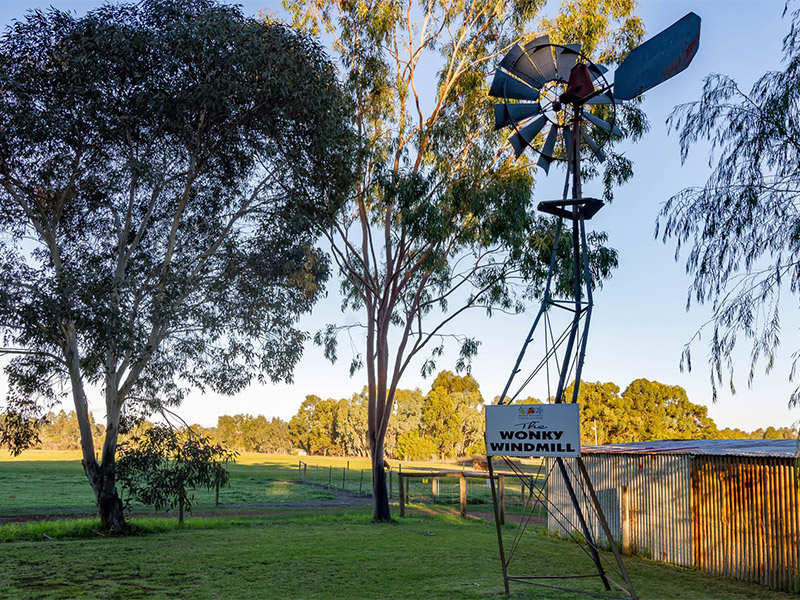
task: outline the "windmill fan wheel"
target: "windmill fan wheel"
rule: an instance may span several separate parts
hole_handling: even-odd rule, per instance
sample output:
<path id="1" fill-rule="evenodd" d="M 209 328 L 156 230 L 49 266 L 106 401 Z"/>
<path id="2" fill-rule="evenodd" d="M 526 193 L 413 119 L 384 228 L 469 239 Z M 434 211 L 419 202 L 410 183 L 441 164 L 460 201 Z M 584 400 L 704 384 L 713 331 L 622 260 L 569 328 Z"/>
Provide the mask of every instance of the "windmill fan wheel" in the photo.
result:
<path id="1" fill-rule="evenodd" d="M 609 69 L 592 62 L 582 54 L 580 44 L 551 44 L 547 35 L 521 46 L 516 44 L 502 60 L 492 82 L 489 95 L 503 101 L 495 104 L 495 131 L 510 126 L 514 131 L 509 140 L 517 158 L 529 147 L 539 152 L 538 165 L 547 173 L 553 160 L 567 160 L 567 149 L 571 146 L 573 113 L 569 108 L 580 110 L 580 120 L 582 145 L 587 146 L 600 162 L 606 159 L 602 147 L 612 136 L 621 136 L 622 132 L 615 124 L 616 118 L 615 101 L 605 75 Z M 585 105 L 609 105 L 606 120 L 585 109 Z"/>

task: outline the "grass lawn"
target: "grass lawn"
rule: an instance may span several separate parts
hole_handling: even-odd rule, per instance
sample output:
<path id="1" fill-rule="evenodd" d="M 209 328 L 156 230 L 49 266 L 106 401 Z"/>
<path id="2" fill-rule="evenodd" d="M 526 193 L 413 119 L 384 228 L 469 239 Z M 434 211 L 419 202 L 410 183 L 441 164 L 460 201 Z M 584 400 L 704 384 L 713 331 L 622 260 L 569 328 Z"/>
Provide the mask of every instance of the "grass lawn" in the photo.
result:
<path id="1" fill-rule="evenodd" d="M 340 509 L 302 514 L 283 512 L 265 516 L 218 519 L 194 519 L 181 529 L 162 519 L 167 531 L 120 538 L 100 537 L 0 544 L 0 598 L 219 598 L 400 599 L 503 598 L 494 524 L 447 515 L 415 514 L 394 524 L 372 525 L 368 509 Z M 794 596 L 770 591 L 762 587 L 638 559 L 626 560 L 639 596 L 654 599 L 787 599 Z M 592 572 L 592 565 L 577 545 L 531 532 L 519 551 L 520 564 L 528 574 L 535 568 L 541 573 Z M 564 599 L 587 596 L 512 583 L 511 598 Z M 596 591 L 603 590 L 595 579 L 581 581 Z M 151 525 L 158 519 L 141 520 Z"/>
<path id="2" fill-rule="evenodd" d="M 0 516 L 44 512 L 68 513 L 73 512 L 93 512 L 95 508 L 94 497 L 82 469 L 80 451 L 29 451 L 14 459 L 7 453 L 0 454 Z M 235 464 L 230 464 L 231 484 L 220 491 L 220 502 L 229 505 L 310 502 L 333 499 L 333 495 L 324 489 L 292 484 L 297 480 L 297 458 L 270 456 L 252 453 L 240 456 Z M 214 506 L 215 491 L 197 490 L 195 494 L 195 510 L 205 510 Z"/>
<path id="3" fill-rule="evenodd" d="M 355 493 L 370 494 L 371 466 L 368 458 L 312 457 L 284 456 L 244 453 L 230 466 L 230 486 L 219 491 L 222 505 L 287 504 L 334 499 L 333 495 L 324 488 L 330 483 L 331 487 Z M 94 511 L 94 499 L 80 463 L 80 451 L 53 451 L 31 450 L 14 459 L 7 452 L 0 453 L 0 516 L 42 513 L 82 513 Z M 471 463 L 393 462 L 393 471 L 443 470 L 450 471 L 471 468 Z M 479 510 L 490 510 L 491 495 L 485 480 L 469 479 L 468 484 L 468 503 L 488 505 Z M 440 501 L 455 506 L 459 503 L 458 478 L 441 479 L 439 487 Z M 432 486 L 430 480 L 412 479 L 410 486 L 411 500 L 431 499 Z M 194 511 L 214 510 L 215 491 L 195 490 Z M 513 502 L 519 502 L 520 486 L 516 478 L 508 478 L 506 490 L 508 513 L 516 512 Z M 298 479 L 298 465 L 301 461 L 306 464 L 303 474 L 304 480 L 317 486 L 293 485 Z M 397 477 L 393 476 L 393 492 L 397 495 Z"/>
<path id="4" fill-rule="evenodd" d="M 341 599 L 383 598 L 504 598 L 493 523 L 455 516 L 442 504 L 412 504 L 411 516 L 389 525 L 372 525 L 370 507 L 289 509 L 241 515 L 227 508 L 251 504 L 290 505 L 329 499 L 334 496 L 325 488 L 297 485 L 299 459 L 308 463 L 305 480 L 336 487 L 368 488 L 370 463 L 367 459 L 275 456 L 243 454 L 231 468 L 231 487 L 221 491 L 220 499 L 225 505 L 212 517 L 190 517 L 180 528 L 174 519 L 152 517 L 145 506 L 135 509 L 131 522 L 135 535 L 119 538 L 101 536 L 96 518 L 0 524 L 0 598 L 324 598 Z M 95 513 L 94 500 L 81 467 L 79 452 L 30 451 L 15 459 L 0 454 L 0 515 L 72 512 Z M 640 597 L 662 599 L 774 599 L 794 597 L 761 587 L 632 557 L 626 563 Z M 594 566 L 578 545 L 545 536 L 532 527 L 517 547 L 510 575 L 594 573 Z M 511 598 L 563 599 L 587 596 L 512 583 Z M 197 492 L 194 512 L 207 513 L 213 511 L 214 492 Z M 403 471 L 425 469 L 460 470 L 462 464 L 402 463 Z M 486 502 L 489 498 L 485 480 L 469 483 L 472 503 Z M 411 500 L 427 496 L 431 481 L 413 479 Z M 574 586 L 602 592 L 598 579 L 571 580 Z M 439 482 L 443 500 L 456 495 L 455 480 Z M 517 529 L 509 526 L 503 530 L 508 547 Z M 491 505 L 477 505 L 469 511 L 491 512 Z M 506 487 L 511 500 L 520 490 Z"/>

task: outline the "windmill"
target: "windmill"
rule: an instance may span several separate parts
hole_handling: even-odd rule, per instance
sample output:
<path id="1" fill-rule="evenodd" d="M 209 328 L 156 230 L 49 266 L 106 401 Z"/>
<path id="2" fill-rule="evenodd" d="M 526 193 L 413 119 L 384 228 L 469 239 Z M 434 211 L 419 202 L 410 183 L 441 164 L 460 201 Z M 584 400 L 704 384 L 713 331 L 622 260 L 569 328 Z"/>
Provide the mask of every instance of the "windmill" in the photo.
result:
<path id="1" fill-rule="evenodd" d="M 555 393 L 550 392 L 550 376 L 548 371 L 548 395 L 557 403 L 577 402 L 593 304 L 585 225 L 604 205 L 600 199 L 582 196 L 581 156 L 589 156 L 602 163 L 605 159 L 604 144 L 623 134 L 616 122 L 616 105 L 637 97 L 687 68 L 699 48 L 700 18 L 691 12 L 671 26 L 631 51 L 612 76 L 606 67 L 595 64 L 582 53 L 579 44 L 552 44 L 546 36 L 512 48 L 498 66 L 488 94 L 500 101 L 494 104 L 496 129 L 510 128 L 512 132 L 501 152 L 510 149 L 518 159 L 527 149 L 538 154 L 537 166 L 547 173 L 554 162 L 566 162 L 567 178 L 563 199 L 539 202 L 538 210 L 559 217 L 554 241 L 548 276 L 540 308 L 497 404 L 511 403 L 551 360 L 556 364 L 557 375 Z M 637 598 L 614 542 L 610 544 L 623 584 L 615 582 L 603 564 L 596 541 L 597 536 L 588 523 L 577 493 L 581 491 L 606 541 L 614 539 L 583 461 L 580 457 L 574 459 L 575 471 L 559 456 L 554 461 L 569 493 L 577 523 L 606 592 L 615 584 L 628 598 Z M 556 255 L 566 221 L 571 222 L 572 296 L 560 297 L 552 290 L 557 263 Z M 506 593 L 511 581 L 537 584 L 537 579 L 553 580 L 553 576 L 510 576 L 508 570 L 515 546 L 505 550 L 499 521 L 495 518 Z M 531 478 L 506 456 L 495 455 L 509 467 L 529 489 L 529 509 L 521 523 L 526 524 L 533 515 L 532 501 L 544 503 L 547 499 Z M 530 344 L 537 337 L 545 339 L 544 356 L 523 381 L 512 389 Z M 548 319 L 552 307 L 572 313 L 561 335 L 554 335 Z M 492 456 L 488 460 L 496 518 L 498 511 Z M 567 398 L 565 392 L 570 381 L 574 382 L 571 397 Z M 572 579 L 587 575 L 563 575 Z M 568 199 L 570 179 L 573 194 Z"/>

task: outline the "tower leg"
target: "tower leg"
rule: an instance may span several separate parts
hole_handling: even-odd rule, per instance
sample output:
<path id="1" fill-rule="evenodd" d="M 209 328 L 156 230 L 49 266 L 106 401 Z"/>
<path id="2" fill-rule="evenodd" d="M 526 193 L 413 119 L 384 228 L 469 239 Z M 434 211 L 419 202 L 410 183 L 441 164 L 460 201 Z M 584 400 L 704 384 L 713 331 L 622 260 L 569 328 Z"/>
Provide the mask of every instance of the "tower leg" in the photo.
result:
<path id="1" fill-rule="evenodd" d="M 601 563 L 599 554 L 597 551 L 596 544 L 584 516 L 567 471 L 561 456 L 556 459 L 564 480 L 565 485 L 574 507 L 585 538 L 588 544 L 592 558 L 595 563 L 599 575 L 607 591 L 611 589 L 608 579 Z"/>
<path id="2" fill-rule="evenodd" d="M 589 492 L 590 498 L 595 508 L 596 514 L 616 560 L 618 567 L 627 587 L 627 590 L 632 600 L 636 600 L 636 595 L 631 581 L 628 575 L 610 528 L 603 512 L 594 488 L 584 463 L 581 456 L 576 459 L 580 473 Z"/>
<path id="3" fill-rule="evenodd" d="M 487 460 L 489 479 L 491 483 L 491 488 L 493 503 L 498 544 L 502 568 L 505 593 L 507 596 L 510 592 L 507 571 L 507 566 L 504 549 L 498 504 L 498 499 L 494 475 L 492 456 L 487 456 Z"/>

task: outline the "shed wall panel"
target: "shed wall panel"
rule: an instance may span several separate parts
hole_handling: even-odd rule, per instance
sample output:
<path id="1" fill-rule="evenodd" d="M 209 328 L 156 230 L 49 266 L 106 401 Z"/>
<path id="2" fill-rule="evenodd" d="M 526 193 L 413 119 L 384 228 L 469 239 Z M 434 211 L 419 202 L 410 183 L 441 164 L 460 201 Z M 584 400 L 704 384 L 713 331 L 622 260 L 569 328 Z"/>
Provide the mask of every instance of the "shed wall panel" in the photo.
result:
<path id="1" fill-rule="evenodd" d="M 693 562 L 690 478 L 689 457 L 669 455 L 585 455 L 583 459 L 615 541 L 621 541 L 620 495 L 622 486 L 628 486 L 629 493 L 631 543 L 638 552 L 658 560 L 684 566 L 692 566 Z M 559 470 L 555 468 L 548 481 L 548 497 L 553 504 L 548 519 L 548 529 L 565 537 L 579 531 L 578 520 Z M 583 512 L 593 536 L 600 541 L 606 541 L 597 517 L 586 494 L 573 459 L 564 459 Z"/>
<path id="2" fill-rule="evenodd" d="M 694 562 L 699 569 L 716 574 L 759 583 L 776 589 L 798 591 L 798 555 L 798 495 L 793 461 L 783 458 L 697 456 L 692 461 L 693 501 Z"/>

